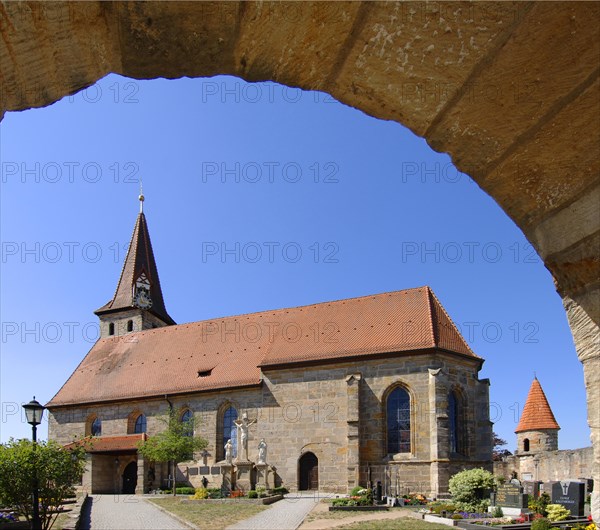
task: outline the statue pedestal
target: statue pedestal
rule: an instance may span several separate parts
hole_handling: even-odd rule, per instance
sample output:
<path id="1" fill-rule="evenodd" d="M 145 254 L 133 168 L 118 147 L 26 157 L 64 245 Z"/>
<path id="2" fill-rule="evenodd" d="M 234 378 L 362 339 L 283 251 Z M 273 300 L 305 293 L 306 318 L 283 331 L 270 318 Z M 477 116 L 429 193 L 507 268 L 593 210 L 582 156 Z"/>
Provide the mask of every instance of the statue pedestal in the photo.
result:
<path id="1" fill-rule="evenodd" d="M 254 485 L 253 474 L 254 466 L 254 462 L 248 461 L 239 460 L 235 462 L 236 473 L 235 474 L 235 484 L 237 488 L 245 492 L 253 489 Z"/>
<path id="2" fill-rule="evenodd" d="M 266 463 L 257 463 L 256 466 L 256 488 L 261 487 L 267 489 L 267 490 L 271 488 L 269 477 L 271 470 L 270 465 Z"/>
<path id="3" fill-rule="evenodd" d="M 234 469 L 233 465 L 226 462 L 220 462 L 221 473 L 223 478 L 221 487 L 223 492 L 231 492 L 235 485 L 235 480 Z"/>

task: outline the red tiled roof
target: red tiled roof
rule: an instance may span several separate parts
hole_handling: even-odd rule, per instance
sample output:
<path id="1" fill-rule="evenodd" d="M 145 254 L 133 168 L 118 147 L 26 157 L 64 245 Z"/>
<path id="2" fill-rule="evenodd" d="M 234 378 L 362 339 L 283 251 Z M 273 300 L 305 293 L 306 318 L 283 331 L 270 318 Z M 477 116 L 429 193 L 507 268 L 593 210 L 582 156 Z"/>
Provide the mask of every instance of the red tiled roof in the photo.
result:
<path id="1" fill-rule="evenodd" d="M 519 423 L 514 433 L 516 433 L 533 430 L 556 429 L 560 429 L 543 390 L 536 377 L 532 383 Z"/>
<path id="2" fill-rule="evenodd" d="M 69 448 L 78 445 L 84 445 L 87 452 L 92 453 L 117 451 L 136 450 L 138 442 L 147 438 L 146 434 L 142 433 L 143 434 L 137 434 L 114 436 L 109 436 L 89 437 L 66 445 L 65 448 Z"/>
<path id="3" fill-rule="evenodd" d="M 480 360 L 468 346 L 428 286 L 412 289 L 299 307 L 276 310 L 153 329 L 99 340 L 48 405 L 55 406 L 126 399 L 257 385 L 261 382 L 261 370 L 295 363 L 341 361 L 355 357 L 397 352 L 417 353 L 421 350 L 440 348 Z"/>
<path id="4" fill-rule="evenodd" d="M 145 216 L 141 211 L 137 219 L 116 291 L 111 301 L 94 312 L 98 315 L 122 309 L 134 308 L 134 286 L 141 273 L 145 273 L 150 283 L 150 294 L 152 301 L 150 312 L 155 314 L 168 324 L 175 324 L 174 320 L 167 313 L 162 293 L 156 264 L 153 252 Z"/>

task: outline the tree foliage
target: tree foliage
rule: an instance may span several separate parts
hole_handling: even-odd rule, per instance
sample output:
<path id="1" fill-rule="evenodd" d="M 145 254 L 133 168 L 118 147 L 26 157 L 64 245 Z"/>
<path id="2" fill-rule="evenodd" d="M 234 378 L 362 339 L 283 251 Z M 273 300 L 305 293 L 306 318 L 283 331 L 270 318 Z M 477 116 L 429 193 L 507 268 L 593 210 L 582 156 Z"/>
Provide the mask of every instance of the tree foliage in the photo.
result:
<path id="1" fill-rule="evenodd" d="M 474 468 L 476 469 L 464 470 L 454 475 L 450 478 L 449 487 L 453 503 L 461 510 L 472 512 L 478 512 L 487 510 L 487 496 L 494 486 L 495 483 L 493 474 L 481 468 Z"/>
<path id="2" fill-rule="evenodd" d="M 50 528 L 58 515 L 56 509 L 68 498 L 74 494 L 73 485 L 81 479 L 85 466 L 85 450 L 81 447 L 66 449 L 53 441 L 38 442 L 34 449 L 33 442 L 25 439 L 15 440 L 11 438 L 7 443 L 0 445 L 0 505 L 11 508 L 30 520 L 33 514 L 33 490 L 34 480 L 37 473 L 40 504 L 39 505 L 40 518 L 44 529 Z"/>
<path id="3" fill-rule="evenodd" d="M 175 481 L 175 472 L 176 464 L 182 461 L 190 459 L 195 451 L 199 451 L 207 447 L 208 443 L 205 439 L 194 435 L 195 422 L 193 416 L 187 421 L 180 420 L 183 409 L 176 411 L 172 409 L 167 417 L 157 418 L 166 425 L 164 430 L 144 441 L 138 442 L 138 451 L 144 458 L 154 462 L 173 462 L 173 481 Z M 173 487 L 174 495 L 177 490 Z"/>
<path id="4" fill-rule="evenodd" d="M 511 451 L 501 448 L 506 445 L 507 445 L 507 441 L 501 438 L 494 432 L 493 435 L 493 452 L 492 456 L 494 461 L 501 461 L 503 457 L 512 455 Z"/>

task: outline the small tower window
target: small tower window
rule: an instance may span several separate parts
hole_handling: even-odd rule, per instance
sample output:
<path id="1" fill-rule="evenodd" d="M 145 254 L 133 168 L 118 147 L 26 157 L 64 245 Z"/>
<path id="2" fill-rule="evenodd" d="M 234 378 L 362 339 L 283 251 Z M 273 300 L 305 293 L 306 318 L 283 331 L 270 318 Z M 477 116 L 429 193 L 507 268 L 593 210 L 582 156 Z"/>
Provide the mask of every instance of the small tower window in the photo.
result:
<path id="1" fill-rule="evenodd" d="M 133 330 L 133 322 L 132 320 L 128 320 L 127 325 L 127 332 L 132 332 Z"/>
<path id="2" fill-rule="evenodd" d="M 530 443 L 529 439 L 525 438 L 524 441 L 523 445 L 525 453 L 530 451 Z"/>
<path id="3" fill-rule="evenodd" d="M 109 336 L 113 336 L 115 333 L 115 327 L 114 323 L 110 323 L 109 325 L 108 332 Z"/>

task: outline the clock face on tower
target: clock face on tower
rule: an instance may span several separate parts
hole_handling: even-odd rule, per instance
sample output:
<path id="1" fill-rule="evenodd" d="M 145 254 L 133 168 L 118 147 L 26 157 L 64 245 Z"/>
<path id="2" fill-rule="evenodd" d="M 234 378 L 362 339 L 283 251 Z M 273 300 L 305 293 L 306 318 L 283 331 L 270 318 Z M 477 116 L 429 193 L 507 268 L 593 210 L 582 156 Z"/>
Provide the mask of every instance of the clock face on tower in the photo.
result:
<path id="1" fill-rule="evenodd" d="M 144 289 L 139 289 L 136 294 L 134 300 L 134 305 L 141 309 L 149 309 L 152 305 L 152 301 L 150 295 L 148 291 Z"/>

